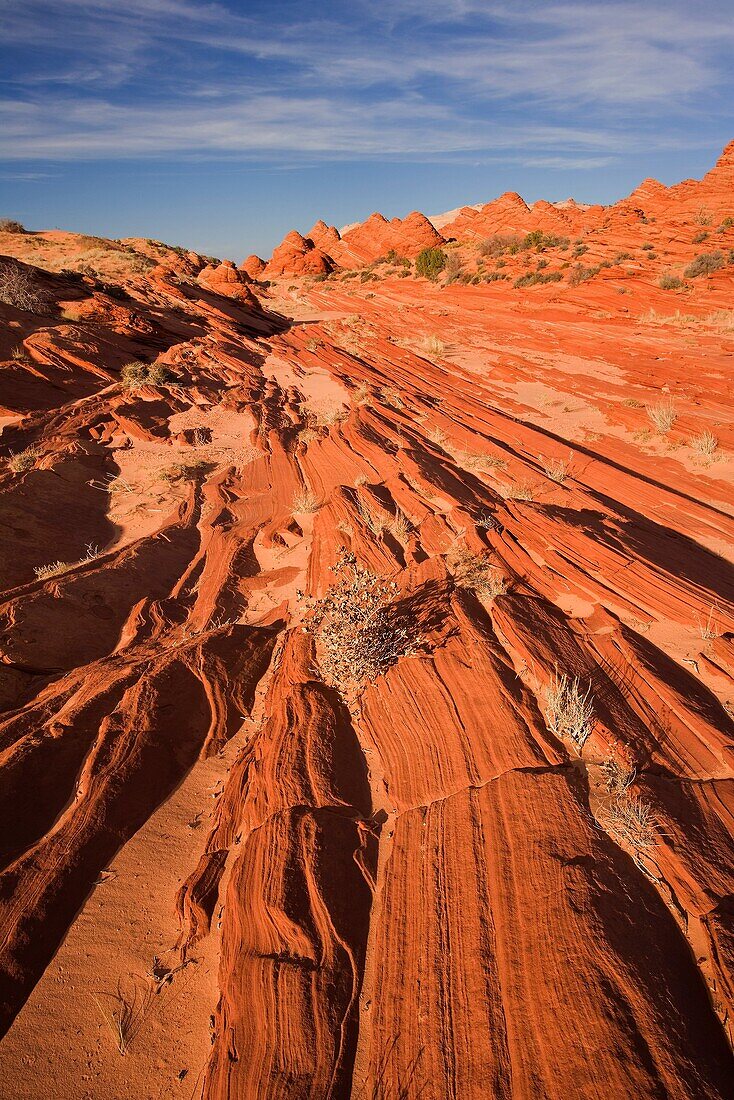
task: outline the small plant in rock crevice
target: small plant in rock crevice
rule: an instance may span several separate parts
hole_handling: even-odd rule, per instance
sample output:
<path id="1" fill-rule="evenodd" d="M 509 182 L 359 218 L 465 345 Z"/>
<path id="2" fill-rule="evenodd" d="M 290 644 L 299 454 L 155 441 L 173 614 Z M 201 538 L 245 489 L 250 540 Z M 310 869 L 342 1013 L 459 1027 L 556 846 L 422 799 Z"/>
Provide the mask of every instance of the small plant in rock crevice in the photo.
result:
<path id="1" fill-rule="evenodd" d="M 309 612 L 303 628 L 315 637 L 319 667 L 324 680 L 343 694 L 358 689 L 387 671 L 400 657 L 415 654 L 418 640 L 412 624 L 393 607 L 398 584 L 377 575 L 357 563 L 355 555 L 342 546 L 339 559 L 333 569 L 338 579 L 321 599 L 309 601 Z"/>
<path id="2" fill-rule="evenodd" d="M 590 684 L 584 691 L 579 677 L 573 677 L 555 672 L 546 690 L 546 721 L 550 730 L 558 736 L 569 738 L 576 744 L 578 748 L 582 748 L 593 728 L 594 722 L 593 700 Z"/>

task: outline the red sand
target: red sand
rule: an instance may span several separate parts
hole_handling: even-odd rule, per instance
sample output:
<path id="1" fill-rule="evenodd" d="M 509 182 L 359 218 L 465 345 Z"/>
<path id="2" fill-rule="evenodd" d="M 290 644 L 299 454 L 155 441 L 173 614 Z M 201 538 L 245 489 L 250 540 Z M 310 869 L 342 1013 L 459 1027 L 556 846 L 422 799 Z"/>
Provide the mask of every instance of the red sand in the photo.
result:
<path id="1" fill-rule="evenodd" d="M 668 188 L 649 180 L 614 208 L 525 203 L 515 194 L 461 212 L 438 233 L 420 214 L 391 222 L 376 216 L 343 236 L 321 222 L 305 237 L 292 232 L 266 265 L 253 255 L 239 268 L 149 241 L 110 242 L 63 233 L 0 234 L 0 256 L 21 259 L 46 303 L 35 312 L 0 303 L 0 616 L 0 930 L 0 1096 L 5 1100 L 174 1097 L 239 1098 L 716 1098 L 731 1097 L 734 982 L 734 516 L 731 369 L 734 329 L 734 145 L 707 177 Z M 372 682 L 333 685 L 309 608 L 334 585 L 342 548 L 394 586 L 389 626 L 405 636 Z M 548 690 L 565 674 L 592 708 L 582 746 L 549 718 Z M 445 245 L 451 266 L 432 284 L 402 262 L 429 244 Z M 119 370 L 132 360 L 168 367 L 169 376 L 124 387 Z M 484 238 L 539 230 L 550 236 L 519 248 Z M 710 274 L 681 274 L 699 253 L 721 253 Z M 521 276 L 555 274 L 559 280 L 514 285 Z"/>

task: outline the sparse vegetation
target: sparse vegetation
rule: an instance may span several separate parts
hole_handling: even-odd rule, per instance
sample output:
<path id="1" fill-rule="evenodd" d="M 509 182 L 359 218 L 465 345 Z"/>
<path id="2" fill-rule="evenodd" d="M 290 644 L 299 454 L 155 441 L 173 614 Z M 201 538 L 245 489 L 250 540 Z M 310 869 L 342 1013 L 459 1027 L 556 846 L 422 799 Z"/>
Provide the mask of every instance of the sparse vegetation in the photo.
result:
<path id="1" fill-rule="evenodd" d="M 8 467 L 14 473 L 26 472 L 34 467 L 36 462 L 41 455 L 41 448 L 34 445 L 26 448 L 19 452 L 11 453 L 8 459 Z"/>
<path id="2" fill-rule="evenodd" d="M 657 431 L 661 434 L 665 434 L 670 431 L 677 418 L 677 413 L 671 400 L 666 400 L 646 407 L 647 414 L 651 422 Z"/>
<path id="3" fill-rule="evenodd" d="M 559 458 L 545 460 L 541 459 L 543 463 L 543 469 L 547 477 L 558 484 L 562 484 L 566 479 L 568 475 L 573 456 L 571 451 L 567 460 Z"/>
<path id="4" fill-rule="evenodd" d="M 326 682 L 341 692 L 357 689 L 384 673 L 402 656 L 414 653 L 417 641 L 411 623 L 396 612 L 393 604 L 398 584 L 380 577 L 358 564 L 355 556 L 342 547 L 334 571 L 338 579 L 322 599 L 312 602 L 305 627 L 315 637 L 320 670 Z"/>
<path id="5" fill-rule="evenodd" d="M 203 459 L 191 459 L 185 462 L 176 464 L 171 467 L 164 470 L 160 475 L 162 479 L 170 483 L 178 481 L 196 481 L 206 469 L 208 463 Z"/>
<path id="6" fill-rule="evenodd" d="M 315 512 L 319 509 L 321 505 L 317 496 L 309 490 L 303 488 L 295 492 L 292 503 L 292 510 L 294 514 L 310 514 Z"/>
<path id="7" fill-rule="evenodd" d="M 33 276 L 29 270 L 15 263 L 7 262 L 0 266 L 0 302 L 25 312 L 38 313 L 44 312 L 47 306 L 47 301 L 45 297 L 38 289 Z"/>
<path id="8" fill-rule="evenodd" d="M 680 278 L 671 274 L 662 274 L 657 282 L 661 289 L 670 290 L 680 289 L 684 284 Z"/>
<path id="9" fill-rule="evenodd" d="M 444 268 L 446 263 L 446 254 L 441 248 L 426 248 L 420 252 L 416 258 L 416 271 L 419 276 L 435 281 Z"/>
<path id="10" fill-rule="evenodd" d="M 172 381 L 174 377 L 173 373 L 165 365 L 156 363 L 148 364 L 139 361 L 128 363 L 121 368 L 120 375 L 123 386 L 129 390 L 146 385 L 157 386 L 162 386 Z"/>
<path id="11" fill-rule="evenodd" d="M 715 605 L 711 605 L 707 616 L 704 620 L 699 614 L 698 619 L 699 632 L 702 640 L 711 640 L 721 636 L 722 630 L 718 617 L 718 610 Z"/>
<path id="12" fill-rule="evenodd" d="M 593 729 L 594 721 L 593 702 L 590 685 L 583 691 L 579 677 L 572 678 L 565 674 L 559 674 L 556 670 L 546 690 L 546 719 L 549 729 L 558 736 L 570 738 L 581 749 Z"/>
<path id="13" fill-rule="evenodd" d="M 446 347 L 444 343 L 439 337 L 434 334 L 426 337 L 422 343 L 422 349 L 428 354 L 440 359 L 445 355 Z"/>
<path id="14" fill-rule="evenodd" d="M 485 556 L 472 553 L 468 548 L 464 547 L 454 552 L 449 559 L 448 564 L 455 581 L 460 587 L 470 590 L 483 597 L 495 598 L 508 590 L 508 580 L 500 569 L 489 562 Z"/>
<path id="15" fill-rule="evenodd" d="M 384 403 L 396 409 L 401 410 L 404 408 L 404 402 L 398 390 L 393 387 L 382 387 L 380 391 L 380 397 Z"/>
<path id="16" fill-rule="evenodd" d="M 707 253 L 702 253 L 697 257 L 685 268 L 684 273 L 685 278 L 696 278 L 702 275 L 709 275 L 723 267 L 725 262 L 723 253 L 718 251 Z"/>
<path id="17" fill-rule="evenodd" d="M 16 220 L 8 218 L 0 218 L 0 232 L 3 232 L 13 234 L 25 234 L 26 230 L 22 223 Z"/>
<path id="18" fill-rule="evenodd" d="M 709 430 L 705 430 L 695 436 L 691 439 L 690 444 L 693 448 L 703 455 L 708 456 L 714 454 L 718 447 L 718 438 Z"/>

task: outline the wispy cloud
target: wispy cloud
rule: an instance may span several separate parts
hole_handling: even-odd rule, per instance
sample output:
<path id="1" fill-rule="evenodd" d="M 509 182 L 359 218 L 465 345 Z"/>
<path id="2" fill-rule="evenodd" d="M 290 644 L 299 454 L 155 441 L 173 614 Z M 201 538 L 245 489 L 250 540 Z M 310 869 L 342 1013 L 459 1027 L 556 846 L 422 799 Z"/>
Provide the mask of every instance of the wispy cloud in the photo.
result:
<path id="1" fill-rule="evenodd" d="M 733 92 L 727 67 L 734 41 L 734 22 L 726 17 L 727 1 L 711 0 L 695 7 L 677 0 L 541 3 L 530 0 L 357 0 L 348 7 L 323 5 L 324 14 L 311 16 L 306 5 L 278 7 L 294 17 L 277 20 L 273 6 L 251 2 L 245 15 L 227 4 L 179 0 L 65 0 L 61 6 L 48 0 L 0 1 L 2 41 L 13 50 L 14 66 L 2 83 L 13 92 L 0 102 L 0 155 L 10 159 L 115 158 L 166 155 L 333 159 L 381 156 L 419 158 L 505 155 L 539 167 L 600 168 L 620 153 L 651 147 L 671 148 L 681 141 L 680 119 L 717 99 L 724 105 Z"/>

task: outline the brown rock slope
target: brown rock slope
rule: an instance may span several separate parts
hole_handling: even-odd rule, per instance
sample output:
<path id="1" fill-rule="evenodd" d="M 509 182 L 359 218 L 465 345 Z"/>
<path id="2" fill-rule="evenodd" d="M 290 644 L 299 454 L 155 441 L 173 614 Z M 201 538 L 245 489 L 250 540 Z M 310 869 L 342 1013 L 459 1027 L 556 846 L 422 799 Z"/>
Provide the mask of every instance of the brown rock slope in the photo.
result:
<path id="1" fill-rule="evenodd" d="M 0 706 L 0 952 L 0 1097 L 381 1098 L 731 1097 L 734 898 L 734 433 L 728 377 L 734 350 L 734 232 L 724 208 L 726 156 L 709 176 L 591 213 L 579 257 L 560 238 L 557 207 L 514 208 L 541 221 L 489 229 L 539 235 L 478 249 L 469 231 L 437 283 L 415 278 L 411 267 L 372 264 L 362 280 L 332 269 L 259 286 L 231 265 L 149 241 L 109 242 L 60 234 L 0 234 L 0 416 Z M 336 245 L 328 226 L 318 223 L 300 255 Z M 723 258 L 685 276 L 703 249 Z"/>

